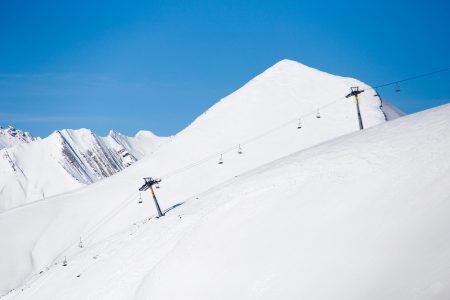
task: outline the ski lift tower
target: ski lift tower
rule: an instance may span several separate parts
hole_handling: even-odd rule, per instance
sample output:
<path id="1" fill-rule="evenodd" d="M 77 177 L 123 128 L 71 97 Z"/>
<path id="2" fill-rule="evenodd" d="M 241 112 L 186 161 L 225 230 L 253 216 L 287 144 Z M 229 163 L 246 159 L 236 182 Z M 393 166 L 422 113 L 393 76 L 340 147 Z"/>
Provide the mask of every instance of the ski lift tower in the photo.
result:
<path id="1" fill-rule="evenodd" d="M 150 191 L 154 200 L 155 205 L 157 210 L 158 216 L 158 218 L 164 216 L 164 212 L 163 214 L 158 203 L 155 193 L 153 189 L 153 185 L 158 185 L 161 180 L 162 179 L 154 179 L 150 177 L 146 177 L 148 178 L 144 178 L 145 183 L 139 189 L 139 191 L 151 190 Z"/>
<path id="2" fill-rule="evenodd" d="M 354 95 L 356 105 L 358 118 L 359 124 L 359 129 L 362 130 L 364 129 L 361 115 L 360 111 L 358 95 L 364 92 L 364 90 L 359 90 L 359 87 L 357 86 L 355 87 L 351 87 L 351 93 L 350 93 L 344 97 L 348 98 Z"/>

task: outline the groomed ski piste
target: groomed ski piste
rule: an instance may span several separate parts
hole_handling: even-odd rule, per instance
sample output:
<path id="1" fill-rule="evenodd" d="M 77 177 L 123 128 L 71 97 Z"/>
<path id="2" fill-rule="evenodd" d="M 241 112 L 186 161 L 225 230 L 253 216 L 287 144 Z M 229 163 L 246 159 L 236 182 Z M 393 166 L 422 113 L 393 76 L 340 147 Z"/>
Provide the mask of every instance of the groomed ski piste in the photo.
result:
<path id="1" fill-rule="evenodd" d="M 216 105 L 152 155 L 144 158 L 122 172 L 79 190 L 32 203 L 0 214 L 0 287 L 5 293 L 3 299 L 393 299 L 448 299 L 450 295 L 450 201 L 450 160 L 447 155 L 450 144 L 450 104 L 387 122 L 378 98 L 369 93 L 361 94 L 361 109 L 367 130 L 359 131 L 353 101 L 341 99 L 353 85 L 368 87 L 357 80 L 329 75 L 290 61 L 282 61 Z M 161 188 L 155 191 L 166 216 L 157 219 L 151 196 L 143 192 L 140 205 L 138 188 L 147 176 L 162 177 Z M 301 118 L 301 129 L 297 128 L 296 116 Z M 236 153 L 240 144 L 243 154 Z M 217 164 L 222 153 L 223 164 Z"/>

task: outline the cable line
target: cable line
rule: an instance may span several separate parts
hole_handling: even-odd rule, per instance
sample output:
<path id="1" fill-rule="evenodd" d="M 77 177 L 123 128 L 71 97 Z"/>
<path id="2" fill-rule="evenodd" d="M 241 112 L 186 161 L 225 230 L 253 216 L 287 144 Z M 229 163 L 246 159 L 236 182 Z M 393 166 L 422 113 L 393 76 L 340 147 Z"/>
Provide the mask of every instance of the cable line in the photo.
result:
<path id="1" fill-rule="evenodd" d="M 373 90 L 391 85 L 392 85 L 408 81 L 413 80 L 420 78 L 429 76 L 448 71 L 450 70 L 450 67 L 442 69 L 441 69 L 434 71 L 417 75 L 403 79 L 394 81 L 376 86 L 369 88 L 371 89 L 366 89 L 368 90 L 372 89 Z"/>
<path id="2" fill-rule="evenodd" d="M 82 237 L 84 242 L 83 245 L 83 249 L 87 245 L 89 245 L 89 240 L 92 236 L 95 233 L 104 225 L 110 220 L 114 217 L 133 200 L 135 195 L 137 195 L 137 192 L 133 192 L 126 197 L 122 202 L 107 214 L 101 218 L 99 222 L 98 222 L 85 233 L 81 235 L 80 240 L 76 243 L 72 243 L 67 246 L 64 250 L 62 250 L 58 256 L 58 258 L 64 254 L 68 255 L 67 251 L 68 251 L 72 248 L 82 248 L 79 245 Z"/>
<path id="3" fill-rule="evenodd" d="M 215 159 L 222 154 L 228 153 L 235 150 L 237 145 L 234 145 L 227 148 L 205 157 L 193 163 L 172 171 L 161 176 L 162 179 L 167 179 L 181 173 L 198 166 L 211 160 Z M 285 127 L 294 123 L 298 122 L 299 117 L 298 116 L 292 119 L 291 119 L 280 125 L 271 129 L 240 143 L 241 146 L 249 144 Z M 300 118 L 305 118 L 311 115 L 315 115 L 318 109 L 321 110 L 335 104 L 339 101 L 343 100 L 346 97 L 341 97 L 320 107 L 314 109 L 307 113 L 300 116 Z"/>
<path id="4" fill-rule="evenodd" d="M 133 201 L 135 200 L 135 196 L 137 196 L 139 192 L 134 192 L 127 197 L 126 197 L 124 201 L 120 202 L 118 206 L 109 213 L 106 215 L 94 226 L 86 233 L 83 235 L 85 240 L 89 240 L 93 235 L 95 233 L 103 226 L 114 217 L 119 213 L 129 204 Z"/>

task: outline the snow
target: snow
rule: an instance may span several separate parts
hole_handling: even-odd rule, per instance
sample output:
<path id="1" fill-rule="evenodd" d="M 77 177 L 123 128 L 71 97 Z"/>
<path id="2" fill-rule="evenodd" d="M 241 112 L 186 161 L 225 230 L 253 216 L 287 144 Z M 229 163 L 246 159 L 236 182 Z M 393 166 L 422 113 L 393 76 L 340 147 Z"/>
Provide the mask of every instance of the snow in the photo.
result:
<path id="1" fill-rule="evenodd" d="M 0 211 L 10 209 L 20 205 L 79 188 L 115 174 L 134 163 L 145 155 L 145 149 L 155 149 L 165 142 L 168 138 L 160 138 L 150 134 L 140 134 L 141 138 L 130 138 L 115 132 L 115 135 L 120 137 L 119 141 L 112 140 L 111 135 L 104 138 L 99 137 L 89 129 L 70 130 L 70 129 L 56 131 L 47 138 L 40 140 L 36 140 L 30 143 L 16 143 L 14 147 L 1 149 L 0 154 Z"/>
<path id="2" fill-rule="evenodd" d="M 11 126 L 5 127 L 7 128 L 0 127 L 0 149 L 11 147 L 19 144 L 31 142 L 39 138 L 35 138 L 28 132 L 22 131 L 15 128 Z"/>
<path id="3" fill-rule="evenodd" d="M 386 123 L 380 100 L 369 92 L 361 95 L 361 110 L 366 130 L 359 132 L 354 102 L 344 97 L 355 84 L 366 90 L 367 85 L 354 79 L 330 75 L 284 59 L 205 112 L 187 128 L 130 167 L 115 175 L 77 190 L 19 207 L 0 214 L 0 289 L 7 292 L 6 299 L 233 299 L 381 299 L 447 299 L 449 295 L 450 243 L 448 236 L 449 189 L 444 183 L 448 181 L 450 165 L 446 151 L 449 145 L 449 105 Z M 155 220 L 153 203 L 148 193 L 142 193 L 143 203 L 138 205 L 138 188 L 146 176 L 162 177 L 161 189 L 156 191 L 162 208 L 168 210 L 165 217 Z M 297 129 L 297 120 L 302 117 L 302 129 Z M 81 236 L 85 248 L 76 247 Z M 65 255 L 69 266 L 60 266 Z M 216 164 L 223 153 L 224 165 Z M 236 153 L 240 143 L 244 154 Z M 320 107 L 321 119 L 314 117 Z"/>
<path id="4" fill-rule="evenodd" d="M 391 103 L 385 100 L 382 100 L 382 109 L 385 114 L 386 118 L 388 121 L 393 120 L 397 118 L 405 115 L 405 113 Z"/>
<path id="5" fill-rule="evenodd" d="M 136 160 L 141 159 L 144 155 L 149 154 L 156 150 L 165 143 L 170 141 L 171 137 L 159 137 L 155 135 L 149 131 L 145 131 L 141 130 L 133 137 L 129 137 L 115 131 L 110 131 L 107 137 L 103 138 L 104 142 L 108 144 L 110 148 L 118 150 L 124 149 L 133 156 Z"/>
<path id="6" fill-rule="evenodd" d="M 73 253 L 66 268 L 58 265 L 38 276 L 22 291 L 8 294 L 16 299 L 212 299 L 300 299 L 447 299 L 450 294 L 450 251 L 449 227 L 450 195 L 447 183 L 450 178 L 450 162 L 447 158 L 449 121 L 450 105 L 442 107 L 347 136 L 286 157 L 251 171 L 199 195 L 199 199 L 186 199 L 185 203 L 168 212 L 164 218 L 145 220 L 108 239 Z M 429 139 L 430 143 L 422 144 L 423 139 Z"/>
<path id="7" fill-rule="evenodd" d="M 386 299 L 448 299 L 450 295 L 450 223 L 448 216 L 450 209 L 450 163 L 447 150 L 450 143 L 448 116 L 450 112 L 450 105 L 442 107 L 359 133 L 351 135 L 287 157 L 255 170 L 202 196 L 202 203 L 215 202 L 217 206 L 196 224 L 195 229 L 182 238 L 161 262 L 149 271 L 137 290 L 136 299 Z M 197 208 L 187 204 L 178 212 L 188 219 L 199 212 Z"/>

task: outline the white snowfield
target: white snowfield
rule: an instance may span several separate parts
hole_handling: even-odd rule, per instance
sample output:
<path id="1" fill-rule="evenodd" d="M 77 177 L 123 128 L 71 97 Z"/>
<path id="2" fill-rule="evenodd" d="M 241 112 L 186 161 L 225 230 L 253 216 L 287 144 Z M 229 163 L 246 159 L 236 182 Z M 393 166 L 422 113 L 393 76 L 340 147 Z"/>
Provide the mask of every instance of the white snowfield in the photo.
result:
<path id="1" fill-rule="evenodd" d="M 284 59 L 214 106 L 171 140 L 120 173 L 80 189 L 25 205 L 0 214 L 0 287 L 7 299 L 348 299 L 448 299 L 450 274 L 449 197 L 450 162 L 448 155 L 450 121 L 448 105 L 386 123 L 379 99 L 369 90 L 361 95 L 361 111 L 367 130 L 359 131 L 353 100 L 343 98 L 355 84 L 366 90 L 368 86 L 354 79 L 330 75 Z M 147 191 L 141 195 L 143 203 L 138 203 L 142 177 L 162 177 L 161 188 L 155 191 L 167 216 L 156 220 L 153 201 Z M 297 129 L 297 119 L 301 117 L 301 129 Z M 221 153 L 224 164 L 217 164 Z M 66 255 L 67 266 L 61 265 Z M 237 154 L 239 143 L 243 153 Z M 78 247 L 80 236 L 83 248 Z M 320 118 L 315 117 L 319 107 Z"/>
<path id="2" fill-rule="evenodd" d="M 67 129 L 54 132 L 47 138 L 35 140 L 27 133 L 17 132 L 16 137 L 29 137 L 20 140 L 8 148 L 0 149 L 0 211 L 5 210 L 81 187 L 112 175 L 131 165 L 139 159 L 147 152 L 154 150 L 168 139 L 160 138 L 149 132 L 140 132 L 134 137 L 127 137 L 116 132 L 111 131 L 107 137 L 100 137 L 88 129 L 71 130 Z"/>

